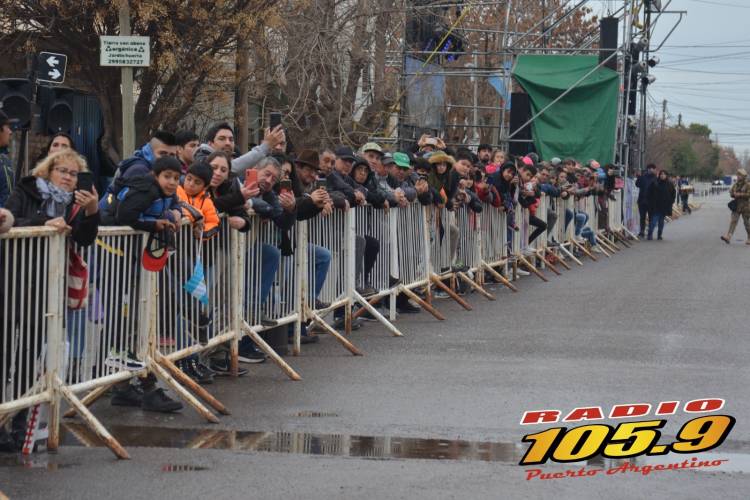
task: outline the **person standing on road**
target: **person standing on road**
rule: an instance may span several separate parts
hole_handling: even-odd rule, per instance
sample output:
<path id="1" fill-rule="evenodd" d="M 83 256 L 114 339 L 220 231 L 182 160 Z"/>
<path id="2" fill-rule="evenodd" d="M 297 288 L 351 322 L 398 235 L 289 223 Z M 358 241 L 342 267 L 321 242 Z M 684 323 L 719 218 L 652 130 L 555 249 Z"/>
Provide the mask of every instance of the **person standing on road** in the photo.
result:
<path id="1" fill-rule="evenodd" d="M 648 240 L 652 240 L 654 228 L 658 225 L 658 232 L 657 236 L 658 240 L 662 240 L 665 217 L 672 213 L 672 206 L 675 200 L 676 192 L 671 182 L 667 171 L 661 170 L 656 181 L 651 183 L 646 194 L 647 208 L 649 215 Z"/>
<path id="2" fill-rule="evenodd" d="M 640 231 L 638 235 L 640 237 L 644 237 L 646 229 L 646 219 L 648 212 L 648 203 L 647 196 L 649 188 L 656 180 L 656 165 L 648 163 L 646 172 L 641 174 L 636 180 L 636 185 L 639 189 L 638 199 L 637 201 L 640 218 Z"/>
<path id="3" fill-rule="evenodd" d="M 743 169 L 737 170 L 737 180 L 730 190 L 730 195 L 733 200 L 729 203 L 732 211 L 729 228 L 727 234 L 720 237 L 724 242 L 729 244 L 741 215 L 747 235 L 746 245 L 750 245 L 750 182 L 747 177 L 747 172 Z"/>

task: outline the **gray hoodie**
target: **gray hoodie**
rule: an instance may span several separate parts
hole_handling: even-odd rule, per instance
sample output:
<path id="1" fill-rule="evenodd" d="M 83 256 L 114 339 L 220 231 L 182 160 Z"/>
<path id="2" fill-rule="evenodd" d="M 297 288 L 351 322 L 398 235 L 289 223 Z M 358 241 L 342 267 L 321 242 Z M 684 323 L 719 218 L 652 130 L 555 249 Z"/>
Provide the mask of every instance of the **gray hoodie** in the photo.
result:
<path id="1" fill-rule="evenodd" d="M 253 167 L 264 158 L 268 156 L 271 152 L 271 148 L 266 143 L 262 143 L 245 154 L 232 160 L 231 172 L 239 176 L 244 176 L 245 170 Z M 196 150 L 193 157 L 194 161 L 205 160 L 214 150 L 212 147 L 205 143 L 199 146 Z"/>

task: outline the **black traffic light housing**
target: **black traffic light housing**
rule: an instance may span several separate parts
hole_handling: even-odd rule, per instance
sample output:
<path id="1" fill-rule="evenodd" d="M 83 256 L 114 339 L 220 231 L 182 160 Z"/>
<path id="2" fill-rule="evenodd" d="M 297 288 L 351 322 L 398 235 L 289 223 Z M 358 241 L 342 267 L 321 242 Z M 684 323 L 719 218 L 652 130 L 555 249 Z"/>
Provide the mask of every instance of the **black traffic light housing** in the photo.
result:
<path id="1" fill-rule="evenodd" d="M 30 81 L 26 79 L 16 78 L 8 78 L 6 79 L 0 79 L 0 108 L 13 122 L 13 128 L 23 130 L 27 129 L 31 126 L 32 110 L 32 85 Z"/>
<path id="2" fill-rule="evenodd" d="M 70 134 L 73 120 L 73 100 L 75 92 L 73 89 L 62 87 L 49 87 L 40 85 L 38 88 L 38 100 L 41 110 L 42 134 L 53 134 L 59 132 L 64 132 Z"/>

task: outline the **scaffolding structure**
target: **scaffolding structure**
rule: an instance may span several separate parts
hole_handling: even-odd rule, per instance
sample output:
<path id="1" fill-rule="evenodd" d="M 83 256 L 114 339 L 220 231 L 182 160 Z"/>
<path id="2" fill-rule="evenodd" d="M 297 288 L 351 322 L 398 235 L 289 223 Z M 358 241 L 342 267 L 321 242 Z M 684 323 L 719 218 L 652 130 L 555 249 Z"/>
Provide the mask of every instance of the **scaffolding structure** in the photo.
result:
<path id="1" fill-rule="evenodd" d="M 610 0 L 606 15 L 618 19 L 619 33 L 616 48 L 601 48 L 599 25 L 575 40 L 557 38 L 560 27 L 589 4 L 589 0 L 564 1 L 546 11 L 525 31 L 513 31 L 511 23 L 518 15 L 523 0 L 508 0 L 471 2 L 439 0 L 406 0 L 406 18 L 400 51 L 391 51 L 388 56 L 391 60 L 400 58 L 400 98 L 396 141 L 404 148 L 411 146 L 425 133 L 442 138 L 448 146 L 467 146 L 475 148 L 480 144 L 488 144 L 507 151 L 511 143 L 534 141 L 519 138 L 519 132 L 545 112 L 545 108 L 511 131 L 508 100 L 515 87 L 512 75 L 518 56 L 526 54 L 604 54 L 597 69 L 615 58 L 620 84 L 614 157 L 615 163 L 626 171 L 643 167 L 645 143 L 645 119 L 649 46 L 654 24 L 650 14 L 657 12 L 656 21 L 666 10 L 670 1 L 663 8 L 653 0 Z M 420 47 L 414 43 L 414 34 L 409 32 L 419 22 L 410 24 L 409 19 L 437 21 L 443 28 L 433 46 Z M 468 9 L 493 8 L 498 26 L 470 26 L 466 20 Z M 474 41 L 458 48 L 457 41 Z M 578 82 L 559 97 L 564 97 Z M 548 2 L 540 0 L 541 7 Z"/>

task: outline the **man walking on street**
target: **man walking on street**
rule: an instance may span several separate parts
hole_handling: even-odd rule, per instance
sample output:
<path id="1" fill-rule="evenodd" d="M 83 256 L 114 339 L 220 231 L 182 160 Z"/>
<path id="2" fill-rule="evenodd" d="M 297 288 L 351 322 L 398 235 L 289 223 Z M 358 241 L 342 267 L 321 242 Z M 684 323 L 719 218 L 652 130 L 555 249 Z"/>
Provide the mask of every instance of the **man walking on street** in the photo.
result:
<path id="1" fill-rule="evenodd" d="M 732 211 L 729 228 L 727 234 L 720 237 L 724 242 L 729 244 L 740 217 L 742 217 L 747 235 L 746 245 L 750 245 L 750 182 L 747 177 L 747 172 L 743 169 L 737 170 L 737 180 L 730 190 L 730 196 L 734 199 L 730 203 L 730 207 Z M 731 205 L 734 205 L 733 209 Z"/>
<path id="2" fill-rule="evenodd" d="M 637 201 L 640 217 L 640 230 L 638 236 L 642 238 L 645 234 L 647 228 L 646 223 L 646 217 L 648 213 L 648 203 L 647 194 L 652 183 L 656 182 L 656 165 L 648 163 L 646 172 L 640 175 L 636 180 L 636 185 L 639 189 L 638 199 Z"/>

